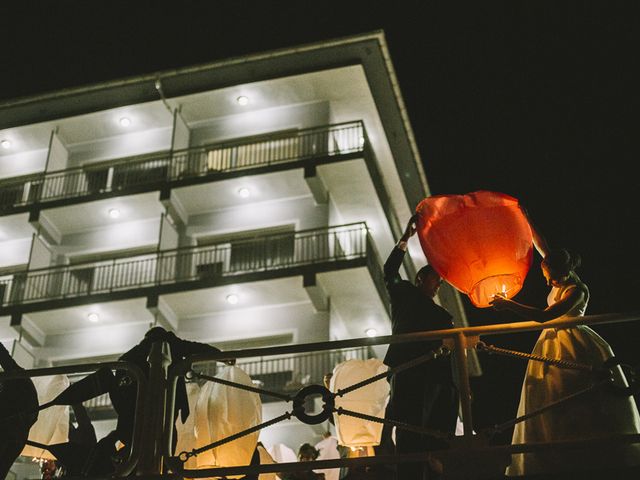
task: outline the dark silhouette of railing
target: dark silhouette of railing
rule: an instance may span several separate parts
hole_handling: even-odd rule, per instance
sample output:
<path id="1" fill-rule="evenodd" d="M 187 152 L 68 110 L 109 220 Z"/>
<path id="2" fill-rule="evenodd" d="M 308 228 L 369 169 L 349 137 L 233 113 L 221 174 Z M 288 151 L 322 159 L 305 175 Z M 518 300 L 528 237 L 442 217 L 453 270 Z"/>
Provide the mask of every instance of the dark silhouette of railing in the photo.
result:
<path id="1" fill-rule="evenodd" d="M 262 357 L 255 359 L 247 359 L 238 361 L 236 365 L 249 375 L 256 385 L 264 389 L 281 393 L 294 392 L 307 385 L 314 384 L 322 384 L 326 374 L 331 373 L 337 364 L 351 359 L 364 360 L 375 357 L 369 347 L 358 347 L 354 348 L 280 356 L 276 358 Z M 84 402 L 84 406 L 88 409 L 93 418 L 112 418 L 115 414 L 108 394 L 104 394 Z M 220 367 L 219 362 L 205 362 L 194 365 L 197 371 L 214 376 Z M 263 403 L 273 401 L 273 397 L 261 396 Z M 76 379 L 71 377 L 72 382 Z"/>
<path id="2" fill-rule="evenodd" d="M 365 152 L 366 137 L 362 122 L 347 123 L 290 131 L 279 132 L 181 150 L 157 152 L 150 154 L 119 159 L 110 162 L 32 175 L 21 179 L 12 178 L 0 183 L 0 213 L 8 213 L 17 208 L 40 204 L 46 205 L 68 199 L 99 196 L 103 194 L 125 193 L 155 189 L 177 182 L 187 183 L 191 180 L 232 172 L 308 159 Z"/>
<path id="3" fill-rule="evenodd" d="M 175 364 L 163 380 L 167 395 L 158 395 L 157 388 L 140 388 L 137 401 L 136 424 L 136 449 L 116 477 L 125 476 L 132 472 L 141 473 L 147 464 L 141 460 L 171 460 L 172 471 L 166 478 L 184 474 L 190 478 L 202 478 L 309 469 L 332 468 L 411 462 L 426 463 L 433 454 L 443 461 L 445 473 L 449 470 L 461 478 L 460 472 L 468 474 L 465 478 L 497 478 L 502 475 L 512 453 L 551 450 L 561 452 L 565 449 L 584 448 L 593 453 L 594 448 L 640 443 L 640 434 L 622 434 L 557 442 L 506 445 L 490 443 L 485 436 L 474 433 L 471 415 L 471 392 L 468 385 L 467 351 L 475 348 L 488 336 L 538 331 L 547 328 L 566 328 L 581 325 L 602 325 L 640 321 L 640 313 L 634 313 L 597 315 L 559 319 L 543 324 L 531 321 L 460 328 L 367 338 L 355 338 L 344 340 L 231 351 L 193 356 Z M 451 348 L 461 391 L 460 399 L 464 434 L 451 440 L 450 447 L 427 453 L 386 455 L 317 461 L 306 463 L 293 462 L 274 465 L 245 465 L 230 467 L 212 467 L 201 470 L 188 470 L 175 460 L 171 439 L 173 434 L 174 402 L 176 379 L 206 363 L 231 359 L 248 370 L 256 357 L 272 358 L 276 363 L 282 357 L 304 356 L 312 352 L 319 355 L 333 354 L 342 351 L 367 349 L 375 345 L 395 344 L 442 339 Z M 37 376 L 85 372 L 107 366 L 118 367 L 113 361 L 109 363 L 48 368 L 9 374 L 0 371 L 0 380 L 22 376 Z M 163 425 L 164 412 L 164 430 L 158 435 L 149 435 L 142 425 Z M 630 474 L 637 471 L 637 467 L 627 467 Z M 278 422 L 261 426 L 267 429 Z M 153 475 L 160 479 L 159 468 Z M 160 408 L 142 408 L 152 404 Z M 155 361 L 150 357 L 152 368 Z"/>
<path id="4" fill-rule="evenodd" d="M 5 307 L 35 302 L 117 292 L 126 290 L 204 280 L 214 284 L 216 279 L 250 273 L 273 271 L 322 263 L 364 259 L 367 255 L 367 229 L 364 223 L 351 224 L 294 232 L 258 236 L 205 246 L 181 248 L 145 255 L 67 266 L 59 266 L 16 273 L 10 278 L 0 281 L 0 293 L 3 292 L 2 303 Z"/>

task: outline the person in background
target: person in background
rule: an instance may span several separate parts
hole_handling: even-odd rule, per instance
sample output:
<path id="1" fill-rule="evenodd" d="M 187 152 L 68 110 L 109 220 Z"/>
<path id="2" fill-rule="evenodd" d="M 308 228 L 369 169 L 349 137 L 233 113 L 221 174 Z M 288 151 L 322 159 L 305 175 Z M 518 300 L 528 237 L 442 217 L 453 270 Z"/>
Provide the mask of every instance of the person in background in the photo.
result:
<path id="1" fill-rule="evenodd" d="M 283 480 L 325 480 L 325 476 L 324 473 L 317 473 L 312 470 L 305 471 L 289 472 L 278 473 L 278 476 Z M 316 460 L 319 455 L 319 451 L 310 444 L 306 443 L 301 445 L 298 452 L 298 460 L 301 462 L 307 462 Z"/>
<path id="2" fill-rule="evenodd" d="M 0 478 L 6 478 L 13 464 L 22 451 L 27 441 L 30 429 L 37 419 L 39 403 L 36 389 L 34 384 L 30 378 L 17 378 L 15 379 L 0 380 Z M 17 373 L 25 371 L 15 361 L 2 343 L 0 343 L 0 366 L 3 372 L 10 373 Z"/>
<path id="3" fill-rule="evenodd" d="M 56 457 L 56 464 L 60 469 L 56 476 L 61 477 L 69 477 L 82 476 L 89 460 L 90 455 L 97 442 L 95 429 L 84 406 L 80 403 L 72 405 L 77 426 L 70 420 L 69 425 L 68 442 L 51 446 L 49 449 Z"/>
<path id="4" fill-rule="evenodd" d="M 59 467 L 55 459 L 43 459 L 40 468 L 41 476 L 41 480 L 51 480 L 59 478 L 63 475 L 63 471 L 62 467 Z"/>

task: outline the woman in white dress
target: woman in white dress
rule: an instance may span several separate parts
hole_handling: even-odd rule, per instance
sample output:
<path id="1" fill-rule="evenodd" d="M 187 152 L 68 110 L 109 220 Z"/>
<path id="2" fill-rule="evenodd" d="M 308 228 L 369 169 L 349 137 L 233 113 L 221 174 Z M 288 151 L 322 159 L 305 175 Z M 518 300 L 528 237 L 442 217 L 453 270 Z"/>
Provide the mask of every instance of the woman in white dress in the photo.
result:
<path id="1" fill-rule="evenodd" d="M 516 424 L 511 444 L 581 440 L 613 435 L 640 433 L 640 418 L 633 398 L 613 392 L 607 388 L 598 388 Z M 548 298 L 548 308 L 541 309 L 521 304 L 509 299 L 496 297 L 491 305 L 498 310 L 509 310 L 526 319 L 542 322 L 584 315 L 589 298 L 589 290 L 574 271 L 580 264 L 580 258 L 563 249 L 549 251 L 545 248 L 541 267 L 548 285 L 552 288 Z M 604 468 L 617 468 L 640 464 L 640 444 L 626 445 L 618 444 L 606 449 L 600 446 L 595 450 L 557 449 L 514 455 L 506 473 L 511 476 L 556 473 Z M 599 381 L 599 377 L 588 371 L 558 367 L 530 359 L 525 374 L 517 416 L 526 415 L 562 398 L 588 388 Z M 609 344 L 591 328 L 582 325 L 569 328 L 555 328 L 551 325 L 542 331 L 532 353 L 543 357 L 593 366 L 596 370 L 614 355 Z M 622 369 L 617 367 L 612 370 L 616 385 L 627 386 Z"/>

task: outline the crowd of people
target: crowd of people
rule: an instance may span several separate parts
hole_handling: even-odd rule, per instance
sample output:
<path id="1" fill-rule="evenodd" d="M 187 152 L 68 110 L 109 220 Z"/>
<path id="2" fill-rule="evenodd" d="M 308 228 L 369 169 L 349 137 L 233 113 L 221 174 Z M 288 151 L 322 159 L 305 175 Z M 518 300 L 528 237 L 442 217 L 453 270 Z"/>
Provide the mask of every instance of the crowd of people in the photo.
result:
<path id="1" fill-rule="evenodd" d="M 640 434 L 640 417 L 632 396 L 614 394 L 610 390 L 593 388 L 596 377 L 585 370 L 566 368 L 554 363 L 529 360 L 522 387 L 517 416 L 531 416 L 515 425 L 512 444 L 556 442 L 605 437 L 609 434 Z M 399 424 L 408 424 L 454 436 L 458 419 L 459 401 L 456 372 L 449 356 L 445 355 L 394 374 L 390 379 L 390 396 L 385 417 Z M 77 425 L 71 426 L 67 448 L 54 465 L 45 463 L 43 478 L 52 478 L 60 465 L 66 475 L 106 476 L 114 472 L 115 458 L 126 454 L 133 435 L 136 395 L 135 381 L 126 371 L 116 370 L 108 389 L 117 417 L 116 428 L 99 441 L 83 405 L 73 405 Z M 430 264 L 419 270 L 413 283 L 402 279 L 399 273 L 409 240 L 416 232 L 416 216 L 410 219 L 384 265 L 384 277 L 391 301 L 393 335 L 453 328 L 452 315 L 434 301 L 443 279 Z M 549 287 L 548 306 L 542 309 L 522 304 L 498 294 L 491 303 L 496 310 L 508 310 L 525 319 L 544 322 L 585 315 L 590 293 L 575 271 L 581 265 L 579 256 L 565 249 L 551 249 L 532 223 L 534 244 L 542 259 L 541 270 Z M 640 465 L 640 444 L 631 444 L 592 452 L 551 450 L 514 454 L 505 474 L 512 476 L 566 472 L 578 469 Z M 29 430 L 38 417 L 38 398 L 32 381 L 27 378 L 3 380 L 0 384 L 0 411 L 3 415 L 0 433 L 0 476 L 4 478 L 27 441 Z M 532 352 L 539 357 L 577 364 L 587 364 L 597 370 L 615 355 L 608 343 L 588 326 L 559 327 L 551 325 L 542 330 Z M 278 473 L 281 480 L 338 480 L 373 479 L 422 480 L 443 478 L 442 464 L 428 455 L 423 462 L 399 462 L 394 470 L 369 467 L 337 468 Z M 181 360 L 192 354 L 220 352 L 217 348 L 202 343 L 186 341 L 158 326 L 148 331 L 140 343 L 119 358 L 138 365 L 145 375 L 149 375 L 148 357 L 152 345 L 160 340 L 169 343 L 173 359 Z M 449 448 L 440 437 L 396 427 L 392 439 L 392 429 L 386 424 L 376 453 L 408 455 Z M 410 362 L 440 347 L 440 340 L 391 344 L 383 361 L 390 369 Z M 305 443 L 298 449 L 299 462 L 347 457 L 350 453 L 328 432 L 318 444 Z M 190 413 L 183 379 L 178 383 L 174 423 L 179 414 L 183 423 Z M 0 365 L 5 372 L 21 372 L 21 368 L 0 343 Z M 544 407 L 583 390 L 590 390 L 562 407 L 544 410 Z M 626 381 L 620 366 L 609 369 L 612 383 L 624 387 Z M 257 448 L 253 463 L 261 461 Z"/>

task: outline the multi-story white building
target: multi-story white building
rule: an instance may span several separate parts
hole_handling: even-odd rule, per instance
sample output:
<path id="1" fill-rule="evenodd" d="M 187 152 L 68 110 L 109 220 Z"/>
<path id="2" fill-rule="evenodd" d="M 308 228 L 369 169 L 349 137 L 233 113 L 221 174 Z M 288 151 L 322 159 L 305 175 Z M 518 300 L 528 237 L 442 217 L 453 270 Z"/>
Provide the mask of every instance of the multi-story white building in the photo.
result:
<path id="1" fill-rule="evenodd" d="M 0 106 L 0 338 L 25 368 L 112 360 L 137 343 L 152 324 L 159 324 L 187 339 L 214 344 L 223 350 L 325 341 L 390 333 L 389 305 L 382 279 L 382 265 L 417 203 L 430 192 L 382 31 L 351 37 L 9 101 Z M 280 374 L 282 383 L 318 382 L 314 366 L 302 372 L 291 362 L 254 371 L 256 377 Z M 445 286 L 438 300 L 454 314 L 457 325 L 466 324 L 458 294 Z M 410 278 L 425 261 L 416 239 L 412 239 L 403 274 Z M 379 346 L 359 354 L 383 356 L 386 346 Z"/>

